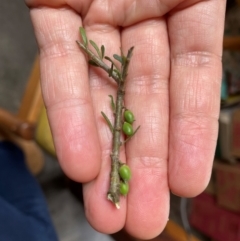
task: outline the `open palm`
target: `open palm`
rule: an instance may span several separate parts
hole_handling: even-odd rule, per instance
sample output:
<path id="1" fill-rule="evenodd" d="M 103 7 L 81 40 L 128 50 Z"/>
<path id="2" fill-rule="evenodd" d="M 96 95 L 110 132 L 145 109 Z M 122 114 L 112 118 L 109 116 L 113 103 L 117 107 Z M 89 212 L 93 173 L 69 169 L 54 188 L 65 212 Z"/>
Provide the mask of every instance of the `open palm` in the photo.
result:
<path id="1" fill-rule="evenodd" d="M 190 197 L 199 194 L 206 186 L 209 180 L 217 137 L 220 94 L 222 41 L 225 9 L 225 0 L 153 0 L 149 1 L 143 0 L 25 0 L 29 7 L 40 51 L 41 79 L 43 95 L 47 110 L 59 162 L 65 173 L 71 178 L 84 183 L 84 198 L 86 215 L 91 225 L 97 230 L 104 233 L 113 233 L 124 227 L 131 235 L 140 238 L 150 238 L 159 234 L 167 222 L 169 213 L 169 197 L 170 191 L 178 195 Z M 109 183 L 111 141 L 112 135 L 100 112 L 103 111 L 113 118 L 108 95 L 116 96 L 116 86 L 101 69 L 88 66 L 85 56 L 74 41 L 80 38 L 78 30 L 81 25 L 85 28 L 89 39 L 93 40 L 100 45 L 105 44 L 106 55 L 111 56 L 119 51 L 120 45 L 125 53 L 131 46 L 135 46 L 126 84 L 125 106 L 133 111 L 137 122 L 141 127 L 137 134 L 121 150 L 121 160 L 128 163 L 132 171 L 129 197 L 121 199 L 121 209 L 117 210 L 113 204 L 106 199 Z"/>

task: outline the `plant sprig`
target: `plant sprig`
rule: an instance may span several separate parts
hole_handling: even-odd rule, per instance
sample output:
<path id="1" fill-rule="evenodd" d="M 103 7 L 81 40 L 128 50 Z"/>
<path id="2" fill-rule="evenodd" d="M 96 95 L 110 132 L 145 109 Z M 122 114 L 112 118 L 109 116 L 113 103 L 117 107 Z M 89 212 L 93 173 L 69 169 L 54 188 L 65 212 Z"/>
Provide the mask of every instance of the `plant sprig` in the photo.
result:
<path id="1" fill-rule="evenodd" d="M 104 112 L 100 112 L 107 123 L 110 129 L 113 134 L 113 139 L 111 157 L 111 161 L 110 184 L 109 189 L 107 195 L 107 199 L 115 204 L 116 208 L 120 209 L 120 195 L 126 195 L 128 191 L 128 185 L 127 181 L 122 179 L 121 173 L 118 172 L 123 165 L 119 159 L 120 149 L 121 145 L 125 143 L 137 132 L 140 127 L 140 125 L 134 132 L 132 128 L 132 123 L 127 123 L 123 119 L 123 110 L 127 108 L 124 107 L 125 81 L 127 76 L 130 60 L 132 56 L 134 47 L 131 47 L 128 51 L 126 57 L 121 49 L 121 55 L 114 54 L 113 56 L 114 60 L 111 58 L 105 55 L 105 48 L 103 44 L 99 49 L 97 44 L 92 40 L 88 40 L 86 33 L 84 28 L 80 27 L 80 34 L 83 42 L 77 41 L 77 43 L 80 47 L 88 56 L 89 60 L 89 64 L 101 68 L 107 72 L 109 76 L 115 80 L 117 84 L 117 95 L 115 103 L 112 96 L 110 94 L 109 96 L 111 100 L 111 106 L 114 113 L 115 119 L 113 125 Z M 127 139 L 121 142 L 121 136 L 123 132 L 127 135 Z M 125 132 L 124 130 L 124 124 L 127 124 L 131 131 Z M 96 52 L 96 55 L 89 47 L 89 42 Z M 121 64 L 121 68 L 118 68 L 118 65 L 113 61 L 116 60 Z M 109 66 L 103 61 L 106 60 L 112 64 Z"/>

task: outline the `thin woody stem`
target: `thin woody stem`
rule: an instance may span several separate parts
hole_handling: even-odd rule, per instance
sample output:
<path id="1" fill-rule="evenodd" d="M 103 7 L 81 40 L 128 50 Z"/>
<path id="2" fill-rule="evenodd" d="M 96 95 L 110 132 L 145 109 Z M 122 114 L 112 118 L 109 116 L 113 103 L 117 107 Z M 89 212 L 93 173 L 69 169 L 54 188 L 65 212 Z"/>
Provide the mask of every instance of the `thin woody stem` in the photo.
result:
<path id="1" fill-rule="evenodd" d="M 120 161 L 119 158 L 120 152 L 119 154 L 120 148 L 122 143 L 120 139 L 121 135 L 122 125 L 122 113 L 124 100 L 125 90 L 125 79 L 127 76 L 127 72 L 130 61 L 130 59 L 132 55 L 133 47 L 129 49 L 127 57 L 124 62 L 122 68 L 122 78 L 119 83 L 118 86 L 117 96 L 116 103 L 116 111 L 114 127 L 113 134 L 113 146 L 111 156 L 112 165 L 111 166 L 110 183 L 110 187 L 108 193 L 108 199 L 113 202 L 118 209 L 120 208 L 119 200 L 120 198 L 120 193 L 119 188 L 120 184 L 120 180 L 118 172 L 119 168 Z"/>
<path id="2" fill-rule="evenodd" d="M 103 62 L 102 59 L 101 59 L 97 56 L 88 48 L 84 46 L 81 42 L 77 41 L 76 41 L 79 46 L 89 55 L 90 59 L 94 61 L 97 65 L 103 69 L 108 73 L 110 73 L 111 69 L 108 65 Z M 118 84 L 119 82 L 119 76 L 114 72 L 112 72 L 112 77 Z"/>
<path id="3" fill-rule="evenodd" d="M 111 158 L 111 162 L 110 185 L 109 190 L 107 196 L 108 199 L 113 202 L 118 209 L 121 207 L 119 203 L 120 199 L 120 181 L 119 172 L 120 162 L 119 158 L 120 152 L 120 148 L 122 144 L 121 140 L 122 126 L 122 113 L 124 106 L 125 82 L 127 75 L 128 68 L 133 51 L 133 47 L 129 49 L 127 56 L 122 55 L 120 58 L 122 62 L 121 71 L 117 69 L 112 60 L 108 57 L 104 57 L 112 63 L 112 66 L 110 67 L 103 62 L 103 57 L 98 52 L 98 56 L 91 51 L 88 47 L 87 43 L 87 38 L 85 34 L 85 30 L 80 28 L 80 32 L 82 36 L 83 43 L 77 41 L 78 45 L 88 54 L 90 60 L 94 62 L 94 66 L 95 65 L 103 69 L 117 82 L 118 86 L 117 95 L 115 105 L 111 96 L 112 107 L 115 109 L 115 119 L 113 129 L 110 122 L 102 111 L 103 118 L 104 117 L 113 133 L 113 138 Z M 92 40 L 94 48 L 98 50 L 98 48 Z M 113 64 L 115 67 L 117 71 L 113 71 Z"/>
<path id="4" fill-rule="evenodd" d="M 108 199 L 112 201 L 116 206 L 118 208 L 120 208 L 119 202 L 120 196 L 119 188 L 120 182 L 119 174 L 118 173 L 120 160 L 119 159 L 119 154 L 121 143 L 120 136 L 121 138 L 122 118 L 122 111 L 124 96 L 124 83 L 122 80 L 119 85 L 118 88 L 116 103 L 116 114 L 113 133 L 113 141 L 111 157 L 111 166 L 110 181 L 110 185 L 108 193 Z"/>

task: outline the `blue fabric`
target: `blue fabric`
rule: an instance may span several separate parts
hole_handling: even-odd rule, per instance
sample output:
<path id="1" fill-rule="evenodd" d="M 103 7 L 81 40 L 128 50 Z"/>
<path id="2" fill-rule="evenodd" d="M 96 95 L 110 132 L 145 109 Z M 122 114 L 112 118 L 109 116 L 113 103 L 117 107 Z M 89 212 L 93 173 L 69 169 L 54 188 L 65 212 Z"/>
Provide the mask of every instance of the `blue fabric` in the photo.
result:
<path id="1" fill-rule="evenodd" d="M 25 165 L 23 151 L 13 143 L 6 141 L 4 141 L 0 143 L 0 241 L 58 241 L 57 237 L 48 212 L 47 205 L 40 187 L 36 180 L 30 173 Z"/>

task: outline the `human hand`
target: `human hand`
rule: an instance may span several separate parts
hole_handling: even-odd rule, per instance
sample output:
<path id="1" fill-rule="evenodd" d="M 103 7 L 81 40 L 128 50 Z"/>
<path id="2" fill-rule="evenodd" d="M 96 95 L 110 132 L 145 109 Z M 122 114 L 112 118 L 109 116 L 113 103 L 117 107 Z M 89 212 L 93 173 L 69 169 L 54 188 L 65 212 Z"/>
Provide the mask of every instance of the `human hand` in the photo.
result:
<path id="1" fill-rule="evenodd" d="M 91 225 L 97 230 L 104 233 L 113 233 L 124 227 L 131 235 L 143 239 L 151 238 L 159 234 L 167 223 L 169 212 L 169 197 L 170 191 L 180 196 L 191 197 L 197 195 L 204 190 L 209 181 L 217 136 L 220 95 L 222 42 L 226 1 L 222 0 L 201 1 L 197 0 L 127 1 L 53 0 L 27 0 L 40 51 L 41 81 L 43 94 L 54 139 L 56 151 L 61 167 L 69 177 L 79 182 L 84 182 L 84 197 L 86 216 Z M 120 45 L 125 53 L 131 46 L 135 46 L 129 69 L 129 74 L 126 83 L 125 106 L 132 110 L 141 129 L 121 150 L 121 160 L 128 163 L 132 171 L 132 178 L 130 182 L 130 192 L 126 198 L 121 198 L 121 209 L 117 210 L 106 197 L 109 185 L 111 141 L 112 136 L 107 125 L 101 115 L 102 110 L 111 117 L 111 111 L 108 95 L 115 95 L 116 86 L 102 70 L 93 67 L 89 69 L 85 56 L 74 41 L 79 39 L 79 26 L 83 26 L 86 30 L 88 38 L 93 40 L 100 45 L 105 44 L 107 56 L 118 53 Z"/>

